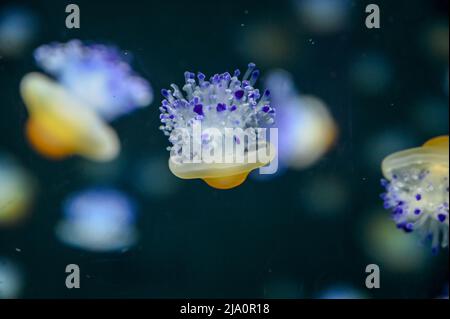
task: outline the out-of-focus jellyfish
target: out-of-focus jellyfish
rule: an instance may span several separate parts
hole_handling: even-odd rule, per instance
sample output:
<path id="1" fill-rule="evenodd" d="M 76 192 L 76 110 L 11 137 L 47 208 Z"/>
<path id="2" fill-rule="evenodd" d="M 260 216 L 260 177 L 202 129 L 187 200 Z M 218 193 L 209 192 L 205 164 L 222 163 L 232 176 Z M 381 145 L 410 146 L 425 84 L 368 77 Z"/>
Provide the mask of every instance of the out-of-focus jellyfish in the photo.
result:
<path id="1" fill-rule="evenodd" d="M 380 94 L 389 87 L 393 77 L 392 72 L 393 69 L 389 60 L 382 54 L 375 52 L 368 52 L 354 59 L 350 69 L 350 77 L 355 89 L 360 92 L 367 95 L 375 95 Z"/>
<path id="2" fill-rule="evenodd" d="M 135 226 L 136 210 L 134 202 L 125 195 L 117 190 L 111 189 L 97 188 L 99 189 L 90 189 L 74 195 L 67 199 L 64 206 L 65 218 L 56 226 L 56 233 L 60 240 L 69 245 L 81 249 L 97 252 L 106 252 L 121 251 L 130 248 L 137 240 L 138 235 Z"/>
<path id="3" fill-rule="evenodd" d="M 9 226 L 21 221 L 28 214 L 34 194 L 34 182 L 27 172 L 23 169 L 12 159 L 0 153 L 0 226 Z"/>
<path id="4" fill-rule="evenodd" d="M 358 239 L 365 251 L 372 261 L 379 265 L 383 269 L 393 272 L 400 273 L 405 273 L 418 272 L 424 269 L 430 259 L 427 259 L 427 251 L 422 249 L 417 249 L 421 246 L 414 236 L 399 231 L 389 219 L 385 218 L 382 210 L 375 210 L 374 212 L 370 212 L 355 235 Z"/>
<path id="5" fill-rule="evenodd" d="M 301 21 L 308 30 L 313 32 L 322 34 L 333 33 L 341 31 L 347 24 L 351 6 L 351 2 L 347 0 L 294 0 L 294 5 Z"/>
<path id="6" fill-rule="evenodd" d="M 275 148 L 267 139 L 265 128 L 274 124 L 275 111 L 269 103 L 270 92 L 266 89 L 261 95 L 258 89 L 253 87 L 259 75 L 259 70 L 255 69 L 255 64 L 251 62 L 241 82 L 238 78 L 241 71 L 236 70 L 233 76 L 228 73 L 216 74 L 207 81 L 205 75 L 201 73 L 197 74 L 198 83 L 195 74 L 185 71 L 185 84 L 182 89 L 185 95 L 180 90 L 177 85 L 171 84 L 172 90 L 162 90 L 162 94 L 165 98 L 162 102 L 160 119 L 162 123 L 161 130 L 168 136 L 172 146 L 168 148 L 171 153 L 169 161 L 169 167 L 173 174 L 182 179 L 202 179 L 210 186 L 219 189 L 227 189 L 235 187 L 243 183 L 246 179 L 250 171 L 268 164 L 274 159 L 276 152 Z"/>
<path id="7" fill-rule="evenodd" d="M 392 210 L 392 215 L 398 227 L 407 232 L 417 231 L 425 237 L 431 239 L 433 251 L 437 251 L 439 245 L 445 248 L 448 244 L 449 222 L 449 139 L 447 135 L 429 140 L 423 146 L 402 151 L 393 154 L 385 158 L 382 164 L 382 171 L 385 178 L 381 181 L 387 192 L 382 195 L 385 208 Z"/>
<path id="8" fill-rule="evenodd" d="M 35 38 L 39 27 L 38 20 L 34 13 L 25 7 L 13 6 L 8 6 L 0 10 L 0 56 L 11 57 L 16 57 L 22 55 L 27 48 L 31 45 Z"/>
<path id="9" fill-rule="evenodd" d="M 331 115 L 323 101 L 313 96 L 299 95 L 295 87 L 291 76 L 288 72 L 281 70 L 271 71 L 266 80 L 266 86 L 270 90 L 273 102 L 277 107 L 277 126 L 279 131 L 278 152 L 280 164 L 293 168 L 300 169 L 306 168 L 312 165 L 325 154 L 325 153 L 333 144 L 337 135 L 337 127 Z"/>
<path id="10" fill-rule="evenodd" d="M 79 40 L 73 40 L 67 43 L 56 43 L 42 46 L 35 50 L 34 56 L 38 66 L 51 75 L 53 79 L 41 73 L 30 73 L 24 76 L 21 83 L 21 93 L 30 115 L 26 128 L 27 137 L 32 146 L 40 153 L 48 157 L 58 159 L 73 155 L 80 155 L 92 160 L 107 161 L 116 157 L 120 149 L 120 143 L 114 130 L 107 123 L 136 109 L 147 105 L 152 101 L 153 95 L 149 83 L 135 74 L 117 49 L 99 44 L 84 45 Z"/>
<path id="11" fill-rule="evenodd" d="M 14 299 L 19 297 L 21 293 L 23 286 L 23 276 L 21 271 L 19 267 L 13 262 L 9 259 L 4 257 L 0 257 L 0 299 Z"/>
<path id="12" fill-rule="evenodd" d="M 369 297 L 364 293 L 356 289 L 351 286 L 344 284 L 337 284 L 327 288 L 319 294 L 317 298 L 320 299 L 366 299 Z"/>

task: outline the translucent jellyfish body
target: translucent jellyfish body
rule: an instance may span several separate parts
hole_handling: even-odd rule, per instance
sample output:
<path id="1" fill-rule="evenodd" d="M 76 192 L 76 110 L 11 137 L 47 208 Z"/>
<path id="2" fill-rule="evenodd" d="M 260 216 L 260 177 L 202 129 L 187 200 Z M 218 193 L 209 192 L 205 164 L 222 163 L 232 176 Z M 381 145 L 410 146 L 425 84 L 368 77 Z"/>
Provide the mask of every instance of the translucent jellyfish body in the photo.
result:
<path id="1" fill-rule="evenodd" d="M 432 241 L 432 247 L 435 252 L 440 245 L 445 248 L 448 244 L 449 218 L 449 139 L 447 135 L 429 140 L 421 147 L 411 149 L 395 153 L 385 158 L 382 164 L 383 177 L 382 184 L 386 189 L 386 193 L 381 195 L 386 209 L 391 209 L 393 217 L 398 227 L 408 232 L 416 231 Z"/>
<path id="2" fill-rule="evenodd" d="M 36 49 L 34 56 L 37 63 L 43 70 L 50 74 L 52 78 L 40 73 L 29 73 L 21 80 L 21 94 L 30 116 L 26 126 L 27 137 L 32 146 L 40 153 L 48 157 L 58 159 L 73 155 L 80 155 L 92 160 L 105 161 L 115 158 L 121 149 L 117 135 L 108 123 L 118 117 L 150 103 L 152 99 L 152 91 L 150 85 L 143 79 L 135 75 L 116 49 L 98 44 L 85 45 L 75 39 L 67 43 L 44 45 Z"/>
<path id="3" fill-rule="evenodd" d="M 291 75 L 287 72 L 283 70 L 274 70 L 267 75 L 266 86 L 270 89 L 273 101 L 277 106 L 277 126 L 279 130 L 279 140 L 278 144 L 279 154 L 279 160 L 281 165 L 297 169 L 303 169 L 312 165 L 324 155 L 333 144 L 337 136 L 337 126 L 326 105 L 319 98 L 305 95 L 300 95 L 295 88 Z"/>
<path id="4" fill-rule="evenodd" d="M 7 156 L 0 154 L 0 226 L 7 226 L 14 225 L 23 220 L 29 212 L 35 189 L 33 180 L 26 171 L 19 166 L 15 161 Z"/>
<path id="5" fill-rule="evenodd" d="M 275 148 L 267 138 L 266 128 L 274 123 L 275 113 L 269 102 L 270 92 L 266 90 L 261 94 L 258 89 L 253 87 L 260 74 L 254 64 L 250 63 L 248 69 L 244 75 L 242 81 L 238 79 L 240 71 L 236 70 L 233 76 L 228 73 L 216 74 L 206 81 L 205 74 L 185 72 L 185 84 L 181 90 L 173 83 L 170 90 L 162 90 L 163 100 L 160 108 L 162 125 L 161 130 L 168 136 L 172 145 L 169 149 L 171 153 L 169 161 L 169 167 L 173 174 L 180 178 L 187 179 L 201 178 L 212 187 L 220 189 L 230 189 L 243 183 L 250 171 L 266 165 L 274 159 L 276 152 Z"/>
<path id="6" fill-rule="evenodd" d="M 135 205 L 127 196 L 118 191 L 111 189 L 96 188 L 87 190 L 72 196 L 65 202 L 64 210 L 65 218 L 58 225 L 56 229 L 57 236 L 65 243 L 74 247 L 91 251 L 100 252 L 107 252 L 118 251 L 129 248 L 137 241 L 137 232 L 135 228 Z"/>

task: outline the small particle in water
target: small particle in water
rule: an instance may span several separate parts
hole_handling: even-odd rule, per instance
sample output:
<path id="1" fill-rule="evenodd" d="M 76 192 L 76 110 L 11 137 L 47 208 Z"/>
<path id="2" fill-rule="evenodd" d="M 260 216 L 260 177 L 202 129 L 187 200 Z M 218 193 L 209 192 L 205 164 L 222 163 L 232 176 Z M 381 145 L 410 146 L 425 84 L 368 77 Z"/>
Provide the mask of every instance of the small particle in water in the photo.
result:
<path id="1" fill-rule="evenodd" d="M 18 252 L 19 252 L 23 251 L 19 248 L 14 249 Z"/>

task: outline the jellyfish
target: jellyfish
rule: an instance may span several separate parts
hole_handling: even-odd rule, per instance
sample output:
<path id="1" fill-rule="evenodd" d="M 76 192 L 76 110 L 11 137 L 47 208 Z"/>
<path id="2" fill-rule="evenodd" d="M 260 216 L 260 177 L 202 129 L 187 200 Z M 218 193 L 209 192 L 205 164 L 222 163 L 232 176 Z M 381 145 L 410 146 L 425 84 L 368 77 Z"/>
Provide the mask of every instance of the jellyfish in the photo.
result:
<path id="1" fill-rule="evenodd" d="M 136 209 L 134 202 L 124 194 L 117 190 L 109 188 L 90 188 L 69 197 L 64 204 L 64 212 L 65 218 L 57 225 L 56 230 L 57 237 L 63 242 L 74 247 L 91 251 L 100 252 L 106 252 L 119 251 L 130 248 L 137 240 L 137 230 L 135 229 Z"/>
<path id="2" fill-rule="evenodd" d="M 24 283 L 23 272 L 22 268 L 18 265 L 12 260 L 6 257 L 0 256 L 0 299 L 14 299 L 19 298 L 21 294 L 24 287 Z"/>
<path id="3" fill-rule="evenodd" d="M 266 78 L 266 85 L 271 92 L 272 100 L 277 106 L 277 123 L 279 134 L 278 152 L 280 165 L 286 167 L 297 169 L 304 169 L 310 167 L 320 159 L 331 147 L 336 139 L 338 130 L 334 120 L 327 107 L 323 101 L 315 96 L 299 94 L 293 82 L 291 74 L 283 70 L 272 70 Z"/>
<path id="4" fill-rule="evenodd" d="M 29 118 L 26 125 L 26 135 L 33 148 L 46 157 L 60 159 L 73 155 L 78 155 L 96 161 L 108 161 L 114 159 L 120 151 L 120 142 L 109 122 L 138 108 L 147 106 L 152 101 L 153 95 L 151 87 L 147 81 L 135 74 L 117 49 L 99 44 L 86 45 L 76 39 L 65 43 L 55 43 L 41 46 L 35 50 L 34 57 L 37 65 L 51 76 L 36 72 L 25 74 L 20 85 L 21 94 L 29 113 Z"/>
<path id="5" fill-rule="evenodd" d="M 246 179 L 249 173 L 253 170 L 269 164 L 275 157 L 276 152 L 274 144 L 267 140 L 267 133 L 264 128 L 272 126 L 275 120 L 275 110 L 270 104 L 270 92 L 266 89 L 262 94 L 254 86 L 260 74 L 254 63 L 250 63 L 246 72 L 239 81 L 240 71 L 236 70 L 232 76 L 228 72 L 213 75 L 208 81 L 203 73 L 196 74 L 189 72 L 185 72 L 185 84 L 181 91 L 177 85 L 173 84 L 169 90 L 163 89 L 161 92 L 164 98 L 160 109 L 161 129 L 173 145 L 167 148 L 170 152 L 169 168 L 174 175 L 183 179 L 202 179 L 210 186 L 217 189 L 230 189 L 241 185 Z"/>
<path id="6" fill-rule="evenodd" d="M 383 160 L 382 171 L 385 178 L 381 182 L 387 191 L 381 195 L 384 202 L 384 207 L 391 210 L 393 218 L 399 228 L 407 232 L 416 231 L 431 242 L 433 252 L 437 252 L 439 246 L 448 247 L 449 225 L 449 136 L 440 136 L 427 141 L 423 146 L 402 151 L 392 154 Z"/>

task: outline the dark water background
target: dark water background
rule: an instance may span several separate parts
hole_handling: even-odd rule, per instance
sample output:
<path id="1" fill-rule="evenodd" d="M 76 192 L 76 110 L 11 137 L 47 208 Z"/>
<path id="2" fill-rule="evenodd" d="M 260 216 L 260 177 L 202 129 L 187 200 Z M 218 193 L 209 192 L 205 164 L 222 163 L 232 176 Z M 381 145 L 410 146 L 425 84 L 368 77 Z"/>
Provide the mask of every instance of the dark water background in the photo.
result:
<path id="1" fill-rule="evenodd" d="M 438 296 L 448 281 L 448 249 L 433 257 L 427 251 L 427 265 L 416 270 L 395 272 L 379 263 L 382 273 L 381 290 L 367 290 L 364 285 L 366 265 L 374 262 L 364 238 L 364 221 L 374 212 L 381 212 L 379 168 L 367 163 L 367 143 L 375 134 L 399 130 L 408 136 L 408 146 L 420 145 L 434 134 L 413 120 L 414 106 L 421 98 L 431 96 L 445 104 L 447 120 L 443 134 L 448 133 L 448 97 L 443 90 L 443 79 L 449 60 L 432 59 L 418 43 L 419 36 L 431 22 L 443 20 L 448 27 L 448 1 L 375 1 L 381 7 L 382 25 L 380 30 L 369 30 L 364 27 L 366 1 L 353 1 L 349 26 L 337 34 L 318 36 L 303 29 L 289 1 L 75 1 L 81 7 L 81 30 L 69 30 L 64 27 L 66 1 L 22 1 L 41 18 L 41 27 L 36 44 L 19 58 L 0 61 L 0 150 L 12 154 L 34 174 L 40 186 L 32 217 L 18 228 L 0 230 L 0 255 L 12 257 L 23 266 L 25 278 L 24 298 L 49 297 L 314 297 L 328 287 L 337 284 L 349 285 L 373 298 L 386 297 L 417 298 Z M 200 181 L 177 181 L 177 190 L 165 196 L 146 196 L 133 186 L 134 168 L 145 158 L 167 157 L 167 140 L 159 130 L 159 91 L 173 82 L 181 83 L 184 70 L 199 71 L 209 74 L 243 68 L 250 61 L 256 62 L 263 74 L 272 68 L 283 68 L 292 73 L 300 91 L 320 96 L 328 105 L 339 126 L 339 136 L 336 146 L 313 167 L 303 171 L 291 171 L 266 183 L 250 180 L 240 187 L 226 192 L 214 190 Z M 118 161 L 111 164 L 92 164 L 77 158 L 60 162 L 48 161 L 31 150 L 24 137 L 23 129 L 27 114 L 19 94 L 18 85 L 22 76 L 35 68 L 31 50 L 39 44 L 55 41 L 66 41 L 73 38 L 110 43 L 132 52 L 134 68 L 152 83 L 156 98 L 151 106 L 113 122 L 122 142 L 122 153 Z M 138 245 L 125 253 L 95 254 L 69 248 L 55 239 L 54 226 L 61 216 L 61 203 L 68 194 L 93 185 L 112 185 L 126 192 L 138 202 L 140 239 Z M 350 79 L 352 62 L 373 50 L 389 58 L 392 79 L 387 89 L 371 95 L 360 94 Z M 246 51 L 242 36 L 246 27 L 275 26 L 292 41 L 282 59 L 260 61 Z M 310 184 L 319 176 L 324 179 L 338 177 L 350 193 L 345 204 L 327 217 L 316 217 L 315 207 L 302 200 L 310 191 Z M 82 290 L 68 290 L 65 286 L 65 264 L 78 263 L 82 271 Z M 440 116 L 430 111 L 419 118 L 431 121 Z M 313 196 L 327 202 L 327 194 L 316 189 Z M 152 178 L 158 184 L 167 175 L 156 172 Z M 0 5 L 20 2 L 2 1 Z"/>

